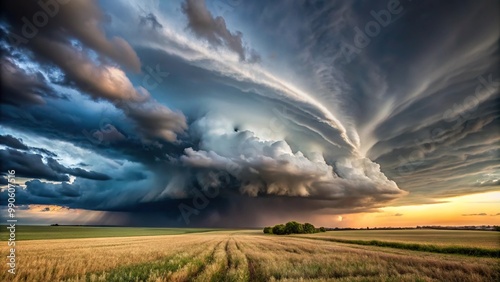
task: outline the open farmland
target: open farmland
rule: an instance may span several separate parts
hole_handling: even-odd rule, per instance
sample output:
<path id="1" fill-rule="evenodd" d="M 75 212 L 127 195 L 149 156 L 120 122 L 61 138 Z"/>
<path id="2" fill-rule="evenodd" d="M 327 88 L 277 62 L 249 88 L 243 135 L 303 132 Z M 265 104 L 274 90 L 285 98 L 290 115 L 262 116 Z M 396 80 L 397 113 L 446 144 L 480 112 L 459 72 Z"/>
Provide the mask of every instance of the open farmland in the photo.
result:
<path id="1" fill-rule="evenodd" d="M 320 233 L 304 236 L 317 237 L 332 238 L 348 240 L 364 240 L 369 241 L 374 240 L 388 242 L 413 243 L 420 244 L 430 244 L 440 246 L 474 247 L 492 249 L 500 249 L 500 232 L 464 230 L 441 230 L 419 229 L 413 229 L 411 230 L 360 230 L 338 231 L 333 231 L 324 233 Z"/>
<path id="2" fill-rule="evenodd" d="M 118 237 L 141 236 L 166 235 L 171 235 L 213 231 L 214 229 L 190 228 L 152 228 L 130 227 L 102 227 L 80 226 L 16 226 L 17 233 L 16 236 L 18 240 L 29 240 L 52 239 L 90 238 L 107 237 Z M 5 230 L 6 226 L 1 226 L 2 230 Z"/>
<path id="3" fill-rule="evenodd" d="M 370 246 L 362 246 L 287 236 L 265 235 L 258 231 L 219 231 L 173 235 L 99 238 L 32 240 L 19 242 L 17 246 L 18 269 L 16 275 L 12 276 L 8 273 L 6 264 L 1 264 L 0 281 L 367 281 L 498 281 L 500 277 L 498 266 L 499 259 L 493 258 L 431 253 Z M 6 253 L 6 244 L 2 244 L 2 252 Z"/>

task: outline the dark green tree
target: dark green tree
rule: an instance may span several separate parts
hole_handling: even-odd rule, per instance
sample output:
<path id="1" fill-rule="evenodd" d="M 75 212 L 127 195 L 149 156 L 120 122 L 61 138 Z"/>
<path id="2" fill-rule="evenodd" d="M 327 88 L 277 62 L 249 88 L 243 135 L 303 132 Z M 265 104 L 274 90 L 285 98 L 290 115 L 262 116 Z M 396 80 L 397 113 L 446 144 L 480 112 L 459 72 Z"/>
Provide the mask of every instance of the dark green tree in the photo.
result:
<path id="1" fill-rule="evenodd" d="M 264 233 L 267 234 L 271 234 L 273 233 L 272 229 L 274 228 L 271 227 L 265 227 L 263 230 Z"/>
<path id="2" fill-rule="evenodd" d="M 286 234 L 300 234 L 304 233 L 304 226 L 298 222 L 292 221 L 287 223 L 286 222 L 285 229 Z"/>
<path id="3" fill-rule="evenodd" d="M 309 223 L 305 223 L 303 228 L 304 229 L 304 233 L 308 234 L 315 233 L 316 228 L 314 227 L 315 226 Z"/>
<path id="4" fill-rule="evenodd" d="M 275 225 L 272 229 L 272 232 L 273 234 L 282 235 L 286 234 L 285 227 L 285 225 L 281 224 L 277 224 L 279 225 Z"/>

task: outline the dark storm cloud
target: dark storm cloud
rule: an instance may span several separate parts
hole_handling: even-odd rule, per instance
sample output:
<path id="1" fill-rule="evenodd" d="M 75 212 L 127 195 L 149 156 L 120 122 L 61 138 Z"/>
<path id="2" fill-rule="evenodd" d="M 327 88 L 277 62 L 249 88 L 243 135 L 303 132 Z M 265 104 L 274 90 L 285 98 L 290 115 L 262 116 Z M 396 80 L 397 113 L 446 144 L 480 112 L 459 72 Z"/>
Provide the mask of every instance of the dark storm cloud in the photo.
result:
<path id="1" fill-rule="evenodd" d="M 33 204 L 50 205 L 58 205 L 65 206 L 72 203 L 81 196 L 81 188 L 76 185 L 63 182 L 60 184 L 46 183 L 39 180 L 30 180 L 25 183 L 26 187 L 24 190 L 22 187 L 16 187 L 16 203 L 21 207 Z M 0 194 L 0 200 L 7 200 L 7 194 L 5 191 Z"/>
<path id="2" fill-rule="evenodd" d="M 33 147 L 30 147 L 30 150 L 40 153 L 43 155 L 44 155 L 48 157 L 53 157 L 51 158 L 57 157 L 57 154 L 54 153 L 46 149 Z"/>
<path id="3" fill-rule="evenodd" d="M 44 183 L 38 180 L 31 180 L 26 183 L 26 191 L 35 196 L 46 198 L 75 197 L 81 196 L 78 190 L 75 186 L 77 185 L 72 185 L 65 182 L 58 184 Z"/>
<path id="4" fill-rule="evenodd" d="M 53 170 L 44 163 L 41 155 L 20 152 L 16 150 L 8 149 L 4 150 L 0 150 L 0 155 L 2 159 L 2 163 L 0 165 L 2 171 L 15 170 L 17 175 L 24 177 L 31 178 L 41 178 L 53 181 L 69 181 L 68 175 L 62 174 L 57 172 Z"/>
<path id="5" fill-rule="evenodd" d="M 44 163 L 42 156 L 37 154 L 25 153 L 10 149 L 0 150 L 0 154 L 3 161 L 0 168 L 5 171 L 10 170 L 15 170 L 17 175 L 29 178 L 40 178 L 55 181 L 69 181 L 68 174 L 79 177 L 96 180 L 107 180 L 111 179 L 108 175 L 91 171 L 84 170 L 80 168 L 68 168 L 60 164 L 55 160 L 51 158 L 47 158 L 47 163 Z"/>
<path id="6" fill-rule="evenodd" d="M 242 61 L 257 62 L 261 60 L 260 55 L 254 50 L 247 50 L 243 45 L 242 39 L 243 35 L 240 31 L 232 32 L 227 28 L 225 20 L 221 15 L 214 18 L 210 11 L 207 8 L 205 0 L 186 0 L 182 5 L 182 10 L 188 19 L 188 28 L 198 36 L 205 39 L 213 45 L 216 46 L 225 46 L 229 49 L 237 53 Z"/>
<path id="7" fill-rule="evenodd" d="M 7 178 L 6 178 L 2 176 L 1 178 L 0 176 L 0 185 L 7 185 L 9 183 Z"/>
<path id="8" fill-rule="evenodd" d="M 122 38 L 116 37 L 108 40 L 100 27 L 104 20 L 103 14 L 100 10 L 95 1 L 82 1 L 76 0 L 64 5 L 58 5 L 60 10 L 50 20 L 44 28 L 37 31 L 30 40 L 20 45 L 29 49 L 34 52 L 36 59 L 53 64 L 61 69 L 66 77 L 70 80 L 80 89 L 95 99 L 106 99 L 125 112 L 134 122 L 139 131 L 143 132 L 145 140 L 159 138 L 170 141 L 175 141 L 177 133 L 185 131 L 186 121 L 182 113 L 175 112 L 155 101 L 143 87 L 134 87 L 122 70 L 107 63 L 106 57 L 135 70 L 139 70 L 140 63 L 135 52 Z M 27 15 L 32 15 L 40 9 L 36 1 L 20 1 L 9 5 L 9 12 L 4 17 L 10 26 L 9 35 L 11 39 L 25 31 L 24 22 L 20 20 Z M 101 64 L 97 64 L 91 57 L 90 49 L 98 53 Z M 83 47 L 74 46 L 70 40 L 75 38 L 82 43 Z M 155 119 L 159 121 L 151 124 L 151 119 Z"/>
<path id="9" fill-rule="evenodd" d="M 33 1 L 26 0 L 22 1 L 16 1 L 8 4 L 8 11 L 4 8 L 3 15 L 11 26 L 9 37 L 12 43 L 37 45 L 43 42 L 35 42 L 39 39 L 49 37 L 54 40 L 61 42 L 70 37 L 78 38 L 82 43 L 91 48 L 115 61 L 128 67 L 136 71 L 140 71 L 140 62 L 138 57 L 128 43 L 119 37 L 107 38 L 100 25 L 105 19 L 105 15 L 100 9 L 95 0 L 87 1 L 77 0 L 67 1 L 67 3 L 51 2 L 53 5 L 40 1 Z M 47 11 L 45 24 L 38 28 L 36 27 L 37 20 L 34 16 L 41 11 Z M 26 20 L 31 23 L 31 27 L 23 28 Z M 57 52 L 56 48 L 51 52 Z M 45 4 L 42 8 L 41 4 Z"/>
<path id="10" fill-rule="evenodd" d="M 0 135 L 0 144 L 2 144 L 15 149 L 26 150 L 30 149 L 29 148 L 29 147 L 22 143 L 22 139 L 19 139 L 14 137 L 10 135 Z"/>
<path id="11" fill-rule="evenodd" d="M 78 177 L 82 177 L 87 179 L 98 180 L 107 180 L 111 179 L 111 177 L 105 174 L 91 171 L 89 171 L 79 168 L 68 168 L 60 164 L 55 160 L 51 158 L 47 158 L 47 165 L 56 172 L 68 174 Z"/>
<path id="12" fill-rule="evenodd" d="M 16 199 L 19 205 L 26 204 L 59 205 L 71 208 L 76 208 L 107 211 L 112 210 L 122 210 L 126 209 L 133 210 L 136 205 L 144 201 L 140 200 L 148 195 L 149 191 L 145 189 L 137 189 L 146 185 L 154 185 L 152 179 L 136 181 L 115 181 L 111 180 L 104 186 L 97 181 L 77 177 L 73 183 L 66 182 L 58 183 L 49 183 L 38 180 L 31 180 L 26 183 L 26 189 L 16 189 Z M 4 192 L 0 197 L 8 197 Z"/>
<path id="13" fill-rule="evenodd" d="M 29 112 L 17 107 L 10 107 L 2 108 L 2 125 L 33 134 L 47 139 L 64 141 L 111 159 L 127 159 L 133 161 L 150 164 L 155 164 L 155 158 L 165 162 L 167 153 L 172 156 L 181 155 L 183 149 L 169 143 L 159 141 L 161 146 L 156 146 L 152 143 L 147 145 L 142 142 L 140 133 L 134 131 L 127 119 L 124 119 L 122 114 L 116 111 L 112 111 L 104 113 L 96 109 L 81 107 L 77 112 L 71 101 L 65 103 L 62 107 L 49 103 L 47 107 L 31 108 Z M 113 131 L 111 125 L 119 130 L 125 138 L 110 138 Z M 42 152 L 42 148 L 30 148 L 51 158 L 57 157 L 51 152 Z M 85 159 L 86 164 L 94 165 Z"/>
<path id="14" fill-rule="evenodd" d="M 183 198 L 159 197 L 159 195 L 149 199 L 151 191 L 136 188 L 145 184 L 152 185 L 151 181 L 134 181 L 127 183 L 111 182 L 105 187 L 100 187 L 93 182 L 78 178 L 73 184 L 65 183 L 57 184 L 45 183 L 37 180 L 27 181 L 27 189 L 17 189 L 16 194 L 17 202 L 21 205 L 26 204 L 57 205 L 73 208 L 103 211 L 122 212 L 137 219 L 127 222 L 127 224 L 138 225 L 144 225 L 138 218 L 148 218 L 153 216 L 155 220 L 146 225 L 161 226 L 166 224 L 178 226 L 245 227 L 267 225 L 270 220 L 278 222 L 284 220 L 305 220 L 311 216 L 321 214 L 364 212 L 373 211 L 375 207 L 367 208 L 362 207 L 365 203 L 361 202 L 355 203 L 361 199 L 353 199 L 351 203 L 347 203 L 342 199 L 322 199 L 280 196 L 251 198 L 240 194 L 237 189 L 237 185 L 230 184 L 231 189 L 221 191 L 213 197 L 202 196 L 206 200 L 200 200 L 199 195 L 206 195 L 202 191 L 202 183 L 193 183 L 200 188 L 191 190 L 194 193 Z M 193 202 L 204 203 L 203 208 L 197 209 L 196 213 L 187 216 L 190 222 L 186 222 L 179 207 L 183 205 L 195 208 Z M 2 200 L 7 197 L 6 192 L 0 194 Z"/>
<path id="15" fill-rule="evenodd" d="M 35 73 L 29 74 L 20 69 L 7 58 L 2 57 L 0 61 L 1 65 L 1 77 L 2 83 L 1 87 L 2 89 L 1 102 L 15 105 L 30 104 L 41 105 L 45 103 L 43 97 L 49 95 L 52 91 L 47 85 L 44 78 L 41 73 Z"/>
<path id="16" fill-rule="evenodd" d="M 497 185 L 498 179 L 485 176 L 498 170 L 498 162 L 500 158 L 500 153 L 497 148 L 500 144 L 500 138 L 499 134 L 500 120 L 499 102 L 498 98 L 492 98 L 478 105 L 475 110 L 451 120 L 438 120 L 412 132 L 408 132 L 391 139 L 379 142 L 373 149 L 387 152 L 376 159 L 385 169 L 387 175 L 406 187 L 415 198 L 435 194 L 442 196 L 455 196 L 472 191 L 476 192 L 489 191 Z"/>
<path id="17" fill-rule="evenodd" d="M 50 151 L 42 148 L 30 147 L 24 144 L 20 138 L 16 138 L 10 135 L 0 135 L 0 144 L 2 144 L 12 148 L 27 151 L 29 150 L 37 152 L 50 157 L 57 157 L 57 155 Z"/>

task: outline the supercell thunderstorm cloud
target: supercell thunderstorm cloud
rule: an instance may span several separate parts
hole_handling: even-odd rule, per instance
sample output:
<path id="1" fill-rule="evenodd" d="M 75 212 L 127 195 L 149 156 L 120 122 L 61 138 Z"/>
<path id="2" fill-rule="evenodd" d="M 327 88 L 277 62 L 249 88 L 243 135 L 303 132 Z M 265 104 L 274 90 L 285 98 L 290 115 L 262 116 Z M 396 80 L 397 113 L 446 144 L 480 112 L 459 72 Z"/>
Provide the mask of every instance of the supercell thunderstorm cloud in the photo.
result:
<path id="1" fill-rule="evenodd" d="M 384 206 L 429 204 L 448 197 L 498 190 L 499 177 L 500 113 L 498 90 L 500 85 L 498 1 L 326 1 L 283 1 L 201 0 L 151 1 L 23 0 L 4 3 L 0 20 L 1 56 L 0 145 L 2 184 L 5 188 L 7 170 L 15 170 L 17 179 L 17 203 L 26 209 L 68 209 L 67 223 L 171 226 L 258 226 L 291 219 L 314 220 L 316 214 L 336 219 L 348 214 L 376 212 Z M 26 212 L 25 221 L 37 221 L 36 215 Z M 4 190 L 0 193 L 3 205 L 8 193 Z"/>

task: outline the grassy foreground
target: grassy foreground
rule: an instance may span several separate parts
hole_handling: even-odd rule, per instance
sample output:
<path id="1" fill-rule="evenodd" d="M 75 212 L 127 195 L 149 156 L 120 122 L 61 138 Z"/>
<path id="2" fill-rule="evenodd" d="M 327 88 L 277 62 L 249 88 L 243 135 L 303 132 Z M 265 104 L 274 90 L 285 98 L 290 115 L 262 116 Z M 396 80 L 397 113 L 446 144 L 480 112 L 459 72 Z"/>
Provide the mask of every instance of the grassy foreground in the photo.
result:
<path id="1" fill-rule="evenodd" d="M 123 237 L 115 238 L 92 238 L 24 241 L 17 246 L 18 272 L 13 277 L 6 272 L 7 264 L 0 264 L 0 281 L 500 281 L 499 260 L 495 258 L 473 257 L 356 245 L 349 245 L 300 237 L 264 235 L 257 231 L 217 231 L 211 232 L 161 236 Z M 6 245 L 1 245 L 0 250 L 6 252 Z"/>
<path id="2" fill-rule="evenodd" d="M 148 236 L 163 235 L 170 235 L 213 231 L 217 229 L 187 228 L 151 228 L 129 227 L 100 227 L 78 226 L 16 226 L 16 240 L 30 240 L 53 239 L 89 238 L 110 237 Z M 1 234 L 0 240 L 4 241 L 8 239 L 8 234 L 6 232 Z M 0 226 L 5 231 L 6 226 Z"/>

